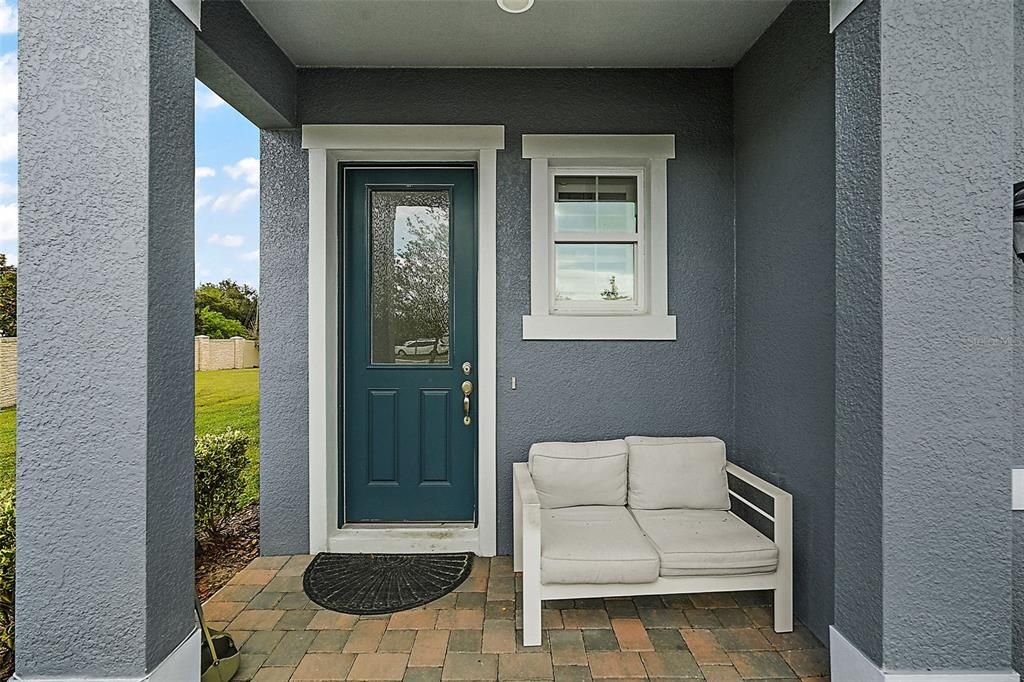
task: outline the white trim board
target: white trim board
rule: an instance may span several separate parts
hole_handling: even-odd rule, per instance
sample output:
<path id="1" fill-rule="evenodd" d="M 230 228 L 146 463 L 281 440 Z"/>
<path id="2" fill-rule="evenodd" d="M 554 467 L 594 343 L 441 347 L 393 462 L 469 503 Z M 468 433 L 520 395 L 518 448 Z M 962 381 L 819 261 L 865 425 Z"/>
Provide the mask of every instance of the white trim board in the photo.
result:
<path id="1" fill-rule="evenodd" d="M 172 4 L 179 9 L 186 18 L 194 25 L 196 29 L 200 29 L 201 9 L 201 0 L 171 0 Z"/>
<path id="2" fill-rule="evenodd" d="M 496 295 L 496 151 L 504 147 L 504 126 L 304 125 L 302 146 L 309 150 L 309 525 L 309 552 L 406 552 L 473 551 L 482 557 L 496 554 L 497 528 L 496 491 L 496 398 L 497 388 Z M 477 162 L 478 296 L 477 333 L 478 466 L 477 523 L 475 528 L 338 528 L 339 410 L 338 362 L 341 348 L 338 320 L 339 270 L 337 240 L 337 167 L 343 161 Z"/>
<path id="3" fill-rule="evenodd" d="M 830 23 L 829 27 L 830 33 L 834 33 L 836 29 L 864 0 L 830 0 Z"/>
<path id="4" fill-rule="evenodd" d="M 835 626 L 830 626 L 830 643 L 831 679 L 835 682 L 1020 682 L 1019 674 L 1011 670 L 1003 671 L 935 671 L 931 670 L 911 671 L 887 671 L 880 668 L 837 630 Z"/>
<path id="5" fill-rule="evenodd" d="M 139 677 L 79 677 L 23 676 L 16 672 L 11 679 L 12 681 L 29 682 L 200 682 L 200 655 L 201 637 L 199 628 L 195 628 L 171 653 L 152 670 Z"/>
<path id="6" fill-rule="evenodd" d="M 406 152 L 441 151 L 446 152 L 462 150 L 495 150 L 504 148 L 504 125 L 355 125 L 343 124 L 339 125 L 302 125 L 302 147 L 307 149 L 354 150 L 370 151 L 395 150 Z M 435 161 L 449 160 L 434 157 Z"/>
<path id="7" fill-rule="evenodd" d="M 675 158 L 675 140 L 673 134 L 655 135 L 568 134 L 564 135 L 540 134 L 523 134 L 522 139 L 522 158 L 571 159 L 619 158 L 666 159 Z"/>
<path id="8" fill-rule="evenodd" d="M 1011 470 L 1011 510 L 1017 511 L 1024 510 L 1024 468 L 1016 468 Z"/>

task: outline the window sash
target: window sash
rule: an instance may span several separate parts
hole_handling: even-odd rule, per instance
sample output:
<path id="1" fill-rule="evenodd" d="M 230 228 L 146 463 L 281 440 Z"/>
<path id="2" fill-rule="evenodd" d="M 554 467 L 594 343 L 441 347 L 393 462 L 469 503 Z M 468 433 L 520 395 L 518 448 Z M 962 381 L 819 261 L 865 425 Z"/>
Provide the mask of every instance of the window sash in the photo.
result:
<path id="1" fill-rule="evenodd" d="M 548 248 L 548 304 L 550 313 L 556 315 L 642 315 L 648 312 L 647 253 L 648 227 L 647 218 L 645 173 L 642 167 L 591 167 L 561 166 L 549 167 L 548 222 L 549 227 Z M 637 189 L 636 198 L 636 232 L 558 232 L 555 215 L 556 181 L 557 176 L 590 176 L 635 177 Z M 634 244 L 634 299 L 629 301 L 562 301 L 556 299 L 556 245 L 575 244 Z"/>

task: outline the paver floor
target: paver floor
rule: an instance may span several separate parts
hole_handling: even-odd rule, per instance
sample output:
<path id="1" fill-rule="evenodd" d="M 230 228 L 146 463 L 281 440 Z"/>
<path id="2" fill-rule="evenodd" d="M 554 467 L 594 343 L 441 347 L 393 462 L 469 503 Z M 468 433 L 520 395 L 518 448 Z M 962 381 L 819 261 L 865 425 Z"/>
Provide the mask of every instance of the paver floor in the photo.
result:
<path id="1" fill-rule="evenodd" d="M 354 616 L 322 610 L 302 594 L 301 576 L 311 556 L 259 557 L 207 602 L 205 609 L 212 626 L 232 632 L 242 652 L 239 682 L 367 680 L 536 680 L 579 681 L 703 679 L 715 682 L 776 679 L 828 681 L 829 660 L 825 648 L 799 623 L 793 633 L 777 634 L 771 629 L 771 593 L 747 592 L 545 602 L 543 644 L 536 647 L 522 647 L 520 578 L 512 572 L 511 557 L 477 558 L 471 575 L 457 591 L 423 607 L 389 616 Z"/>

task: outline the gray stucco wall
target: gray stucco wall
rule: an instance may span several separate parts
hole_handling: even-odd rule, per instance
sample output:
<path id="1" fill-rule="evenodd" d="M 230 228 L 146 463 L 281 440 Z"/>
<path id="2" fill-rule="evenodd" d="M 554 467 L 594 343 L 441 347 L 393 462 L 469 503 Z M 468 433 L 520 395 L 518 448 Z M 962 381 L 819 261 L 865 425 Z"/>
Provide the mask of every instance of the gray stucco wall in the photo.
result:
<path id="1" fill-rule="evenodd" d="M 1011 520 L 1007 507 L 1013 434 L 1011 367 L 1012 304 L 1011 259 L 1008 255 L 1012 140 L 1012 8 L 1009 0 L 971 3 L 906 0 L 881 3 L 869 0 L 858 8 L 837 34 L 837 383 L 837 429 L 836 620 L 839 631 L 888 670 L 1004 670 L 1010 666 Z"/>
<path id="2" fill-rule="evenodd" d="M 1014 397 L 1013 405 L 1014 423 L 1014 445 L 1013 466 L 1020 468 L 1024 467 L 1024 262 L 1014 257 L 1013 273 L 1014 293 Z M 1014 169 L 1013 182 L 1024 181 L 1024 0 L 1014 0 Z M 1013 652 L 1014 668 L 1018 671 L 1024 671 L 1024 512 L 1018 510 L 1014 515 L 1014 551 Z"/>
<path id="3" fill-rule="evenodd" d="M 498 484 L 499 552 L 511 551 L 511 462 L 524 460 L 531 442 L 552 439 L 594 439 L 636 434 L 713 434 L 733 444 L 733 229 L 732 84 L 730 70 L 300 70 L 298 84 L 300 123 L 505 124 L 507 149 L 498 153 L 497 225 L 498 339 Z M 522 340 L 522 315 L 528 314 L 530 293 L 529 161 L 521 158 L 521 135 L 525 133 L 675 133 L 678 159 L 669 161 L 669 308 L 678 318 L 679 339 L 675 342 L 551 342 Z M 263 300 L 263 320 L 283 312 Z M 512 375 L 518 378 L 518 391 L 509 389 Z M 304 518 L 289 522 L 289 527 L 307 523 Z M 264 250 L 264 261 L 275 262 Z"/>
<path id="4" fill-rule="evenodd" d="M 835 338 L 835 541 L 834 622 L 840 632 L 877 663 L 882 660 L 882 532 L 881 255 L 881 189 L 879 0 L 866 0 L 835 32 L 836 149 Z"/>
<path id="5" fill-rule="evenodd" d="M 298 130 L 264 131 L 260 134 L 261 183 L 260 210 L 261 291 L 260 388 L 261 457 L 260 486 L 261 524 L 261 552 L 266 555 L 309 552 L 308 355 L 308 156 L 301 146 L 301 134 Z"/>
<path id="6" fill-rule="evenodd" d="M 193 27 L 168 0 L 120 3 L 115 12 L 96 12 L 92 4 L 25 0 L 20 4 L 19 63 L 20 108 L 19 145 L 20 226 L 19 319 L 17 662 L 19 676 L 30 678 L 136 678 L 157 664 L 192 631 L 193 557 L 193 179 Z"/>
<path id="7" fill-rule="evenodd" d="M 796 544 L 794 558 L 796 615 L 821 641 L 828 641 L 828 627 L 833 623 L 834 433 L 834 305 L 835 172 L 833 39 L 828 30 L 828 2 L 795 2 L 788 7 L 734 68 L 736 203 L 736 350 L 735 388 L 736 424 L 734 460 L 757 471 L 793 494 Z"/>

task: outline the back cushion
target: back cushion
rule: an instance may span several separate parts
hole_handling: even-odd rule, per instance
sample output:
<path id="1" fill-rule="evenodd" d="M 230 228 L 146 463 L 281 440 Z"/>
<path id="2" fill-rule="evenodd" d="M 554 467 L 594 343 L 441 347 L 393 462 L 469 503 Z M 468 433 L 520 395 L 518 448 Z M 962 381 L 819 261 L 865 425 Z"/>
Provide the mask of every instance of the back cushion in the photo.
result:
<path id="1" fill-rule="evenodd" d="M 712 437 L 693 437 L 663 438 L 631 436 L 625 439 L 629 448 L 629 507 L 637 509 L 699 509 L 728 510 L 730 506 L 726 469 L 726 447 L 722 440 Z"/>
<path id="2" fill-rule="evenodd" d="M 547 509 L 591 505 L 623 506 L 626 502 L 628 446 L 624 440 L 574 443 L 564 442 L 547 442 L 534 444 L 529 451 L 529 466 L 542 508 Z"/>

